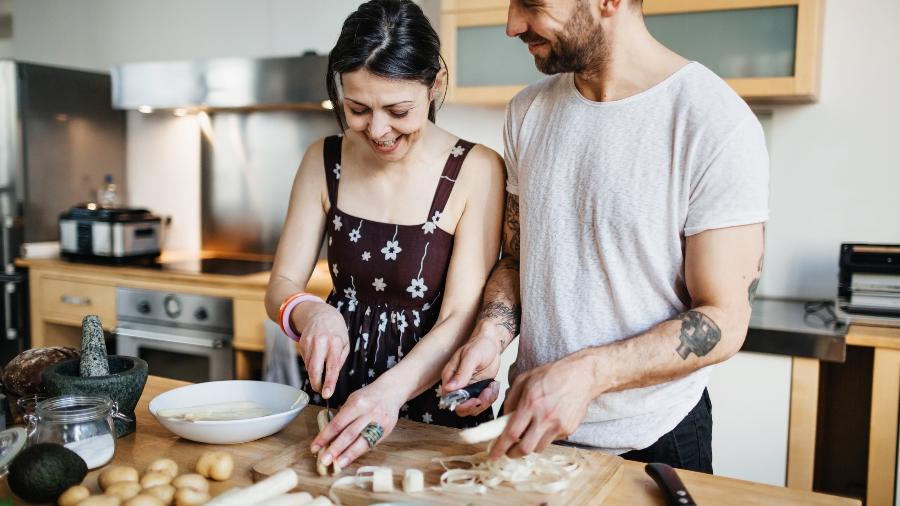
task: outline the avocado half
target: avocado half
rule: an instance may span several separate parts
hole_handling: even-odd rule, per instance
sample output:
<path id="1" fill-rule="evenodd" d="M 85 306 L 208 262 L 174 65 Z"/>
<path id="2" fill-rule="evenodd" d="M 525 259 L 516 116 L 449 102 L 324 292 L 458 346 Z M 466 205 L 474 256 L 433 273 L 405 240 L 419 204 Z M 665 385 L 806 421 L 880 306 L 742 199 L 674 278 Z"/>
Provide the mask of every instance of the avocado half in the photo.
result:
<path id="1" fill-rule="evenodd" d="M 61 445 L 53 443 L 38 443 L 23 450 L 15 457 L 9 467 L 8 484 L 13 493 L 29 502 L 38 503 L 54 502 L 67 488 L 81 483 L 88 471 L 85 461 L 76 453 Z"/>

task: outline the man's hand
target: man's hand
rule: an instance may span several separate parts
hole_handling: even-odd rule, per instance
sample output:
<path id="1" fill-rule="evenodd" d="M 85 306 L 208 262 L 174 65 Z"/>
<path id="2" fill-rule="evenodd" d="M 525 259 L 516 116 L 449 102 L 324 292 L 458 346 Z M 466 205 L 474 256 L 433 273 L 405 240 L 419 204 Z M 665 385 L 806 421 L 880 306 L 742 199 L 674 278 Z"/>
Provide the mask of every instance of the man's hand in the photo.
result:
<path id="1" fill-rule="evenodd" d="M 501 342 L 497 336 L 492 335 L 490 330 L 476 332 L 467 343 L 457 350 L 444 368 L 442 374 L 442 395 L 467 386 L 478 381 L 496 377 L 500 367 L 500 356 L 502 352 Z M 499 385 L 495 380 L 476 398 L 468 400 L 456 407 L 456 413 L 461 416 L 470 416 L 478 414 L 489 408 L 499 395 Z"/>
<path id="2" fill-rule="evenodd" d="M 504 402 L 505 411 L 512 414 L 502 435 L 494 442 L 490 455 L 491 460 L 505 455 L 514 458 L 542 451 L 555 440 L 564 438 L 574 433 L 585 417 L 588 406 L 596 394 L 593 388 L 588 388 L 591 382 L 590 370 L 580 355 L 576 353 L 526 372 L 517 377 Z"/>

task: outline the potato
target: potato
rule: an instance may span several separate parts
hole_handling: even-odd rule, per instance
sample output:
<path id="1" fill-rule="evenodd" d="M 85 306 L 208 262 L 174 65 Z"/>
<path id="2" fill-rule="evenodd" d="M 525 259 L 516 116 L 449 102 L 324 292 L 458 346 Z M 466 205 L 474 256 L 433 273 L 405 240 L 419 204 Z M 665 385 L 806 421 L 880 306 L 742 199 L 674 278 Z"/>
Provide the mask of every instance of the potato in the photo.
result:
<path id="1" fill-rule="evenodd" d="M 175 487 L 170 484 L 166 484 L 164 485 L 158 485 L 145 489 L 143 493 L 153 495 L 159 499 L 167 506 L 172 504 L 176 490 Z"/>
<path id="2" fill-rule="evenodd" d="M 90 492 L 88 488 L 82 485 L 78 485 L 68 488 L 57 500 L 59 506 L 74 506 L 84 499 L 90 496 Z"/>
<path id="3" fill-rule="evenodd" d="M 145 473 L 156 472 L 162 472 L 169 475 L 171 478 L 175 478 L 178 474 L 178 464 L 170 459 L 165 458 L 161 459 L 157 459 L 148 466 Z"/>
<path id="4" fill-rule="evenodd" d="M 184 474 L 175 478 L 171 483 L 176 489 L 189 488 L 203 492 L 209 492 L 209 482 L 201 475 L 192 473 L 190 474 Z"/>
<path id="5" fill-rule="evenodd" d="M 122 482 L 117 482 L 110 485 L 105 489 L 104 494 L 107 495 L 119 497 L 122 501 L 126 501 L 134 497 L 140 493 L 142 489 L 141 485 L 139 483 L 130 481 L 120 481 Z"/>
<path id="6" fill-rule="evenodd" d="M 122 482 L 133 482 L 137 483 L 139 480 L 138 472 L 135 468 L 128 466 L 111 466 L 104 470 L 99 476 L 98 482 L 100 486 L 104 491 L 110 486 L 115 483 Z"/>
<path id="7" fill-rule="evenodd" d="M 179 488 L 175 494 L 175 502 L 176 506 L 198 506 L 203 504 L 210 500 L 210 496 L 208 492 L 185 487 L 186 488 Z"/>
<path id="8" fill-rule="evenodd" d="M 155 486 L 169 484 L 174 477 L 165 472 L 157 471 L 149 471 L 141 478 L 140 483 L 143 488 L 151 488 Z"/>
<path id="9" fill-rule="evenodd" d="M 211 478 L 217 481 L 223 481 L 230 478 L 234 467 L 234 461 L 232 457 L 229 453 L 222 451 L 207 451 L 202 454 L 196 465 L 196 471 L 204 477 Z"/>
<path id="10" fill-rule="evenodd" d="M 120 498 L 116 496 L 100 495 L 92 495 L 79 502 L 77 506 L 120 506 L 121 502 Z"/>
<path id="11" fill-rule="evenodd" d="M 162 500 L 155 496 L 147 493 L 142 493 L 125 502 L 124 506 L 166 506 L 167 503 L 164 503 Z"/>

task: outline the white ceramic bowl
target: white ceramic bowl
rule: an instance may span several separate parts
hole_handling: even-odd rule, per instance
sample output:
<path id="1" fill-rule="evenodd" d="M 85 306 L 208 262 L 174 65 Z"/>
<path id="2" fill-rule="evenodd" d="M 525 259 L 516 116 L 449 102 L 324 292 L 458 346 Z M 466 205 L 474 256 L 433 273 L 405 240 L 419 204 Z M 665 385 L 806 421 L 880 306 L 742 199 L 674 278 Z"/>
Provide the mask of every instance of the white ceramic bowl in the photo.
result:
<path id="1" fill-rule="evenodd" d="M 149 410 L 161 425 L 178 436 L 194 441 L 215 444 L 233 444 L 251 441 L 274 434 L 288 425 L 309 402 L 308 395 L 300 389 L 287 385 L 258 381 L 233 380 L 199 383 L 177 388 L 158 395 L 149 403 Z M 180 408 L 216 403 L 236 401 L 253 401 L 271 410 L 274 414 L 250 419 L 221 421 L 192 421 L 175 420 L 157 416 L 158 410 Z"/>

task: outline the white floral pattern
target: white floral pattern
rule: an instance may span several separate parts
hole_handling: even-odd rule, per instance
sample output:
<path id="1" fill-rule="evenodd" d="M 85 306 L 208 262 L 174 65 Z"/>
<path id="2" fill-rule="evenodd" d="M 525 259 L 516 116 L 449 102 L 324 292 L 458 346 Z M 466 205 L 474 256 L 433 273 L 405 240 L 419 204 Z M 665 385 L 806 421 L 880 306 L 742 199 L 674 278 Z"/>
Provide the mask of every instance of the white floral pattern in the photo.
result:
<path id="1" fill-rule="evenodd" d="M 419 327 L 420 323 L 420 315 L 419 311 L 415 310 L 411 310 L 414 317 L 413 322 L 414 327 Z"/>
<path id="2" fill-rule="evenodd" d="M 338 164 L 335 164 L 335 166 L 332 172 L 335 174 L 336 179 L 340 179 L 341 175 L 341 166 L 338 162 Z"/>
<path id="3" fill-rule="evenodd" d="M 372 285 L 375 289 L 375 291 L 379 291 L 383 292 L 385 289 L 387 285 L 383 280 L 383 278 L 375 278 L 372 284 Z"/>
<path id="4" fill-rule="evenodd" d="M 436 224 L 439 222 L 442 217 L 442 212 L 438 210 L 436 211 L 435 211 L 431 219 L 432 222 Z"/>
<path id="5" fill-rule="evenodd" d="M 409 287 L 405 290 L 410 293 L 413 298 L 423 298 L 425 292 L 429 288 L 426 286 L 423 278 L 420 277 L 412 279 Z"/>
<path id="6" fill-rule="evenodd" d="M 435 223 L 430 221 L 423 224 L 422 229 L 424 230 L 424 234 L 430 234 L 434 232 L 437 227 Z"/>
<path id="7" fill-rule="evenodd" d="M 401 252 L 402 250 L 399 245 L 399 241 L 393 240 L 388 240 L 385 247 L 380 250 L 384 255 L 386 260 L 397 260 L 397 254 Z"/>
<path id="8" fill-rule="evenodd" d="M 332 266 L 332 271 L 334 275 L 334 276 L 338 276 L 339 273 L 338 266 L 335 262 Z"/>
<path id="9" fill-rule="evenodd" d="M 397 313 L 397 328 L 400 334 L 402 334 L 408 326 L 406 321 L 406 317 L 404 313 Z"/>
<path id="10" fill-rule="evenodd" d="M 354 229 L 350 231 L 349 237 L 350 241 L 354 243 L 358 242 L 361 237 L 361 235 L 360 231 L 362 227 L 362 220 L 360 220 L 360 222 L 359 226 Z"/>
<path id="11" fill-rule="evenodd" d="M 397 364 L 397 360 L 395 356 L 391 355 L 392 356 L 388 356 L 386 366 L 389 370 L 391 368 Z"/>
<path id="12" fill-rule="evenodd" d="M 379 317 L 379 327 L 378 325 L 379 332 L 384 332 L 386 328 L 387 324 L 387 314 L 384 312 L 382 312 Z"/>
<path id="13" fill-rule="evenodd" d="M 451 150 L 451 155 L 455 158 L 460 156 L 465 153 L 465 148 L 459 145 L 455 145 Z"/>
<path id="14" fill-rule="evenodd" d="M 335 216 L 332 222 L 333 222 L 335 232 L 336 231 L 340 231 L 340 230 L 342 226 L 342 221 L 340 216 Z"/>
<path id="15" fill-rule="evenodd" d="M 433 418 L 431 414 L 427 412 L 425 412 L 422 417 L 422 421 L 427 424 L 431 424 L 433 420 Z"/>
<path id="16" fill-rule="evenodd" d="M 368 251 L 364 251 L 361 256 L 362 261 L 364 261 L 368 262 L 371 258 L 371 253 Z"/>
<path id="17" fill-rule="evenodd" d="M 344 296 L 349 299 L 356 299 L 356 290 L 352 288 L 345 288 L 344 291 Z"/>

